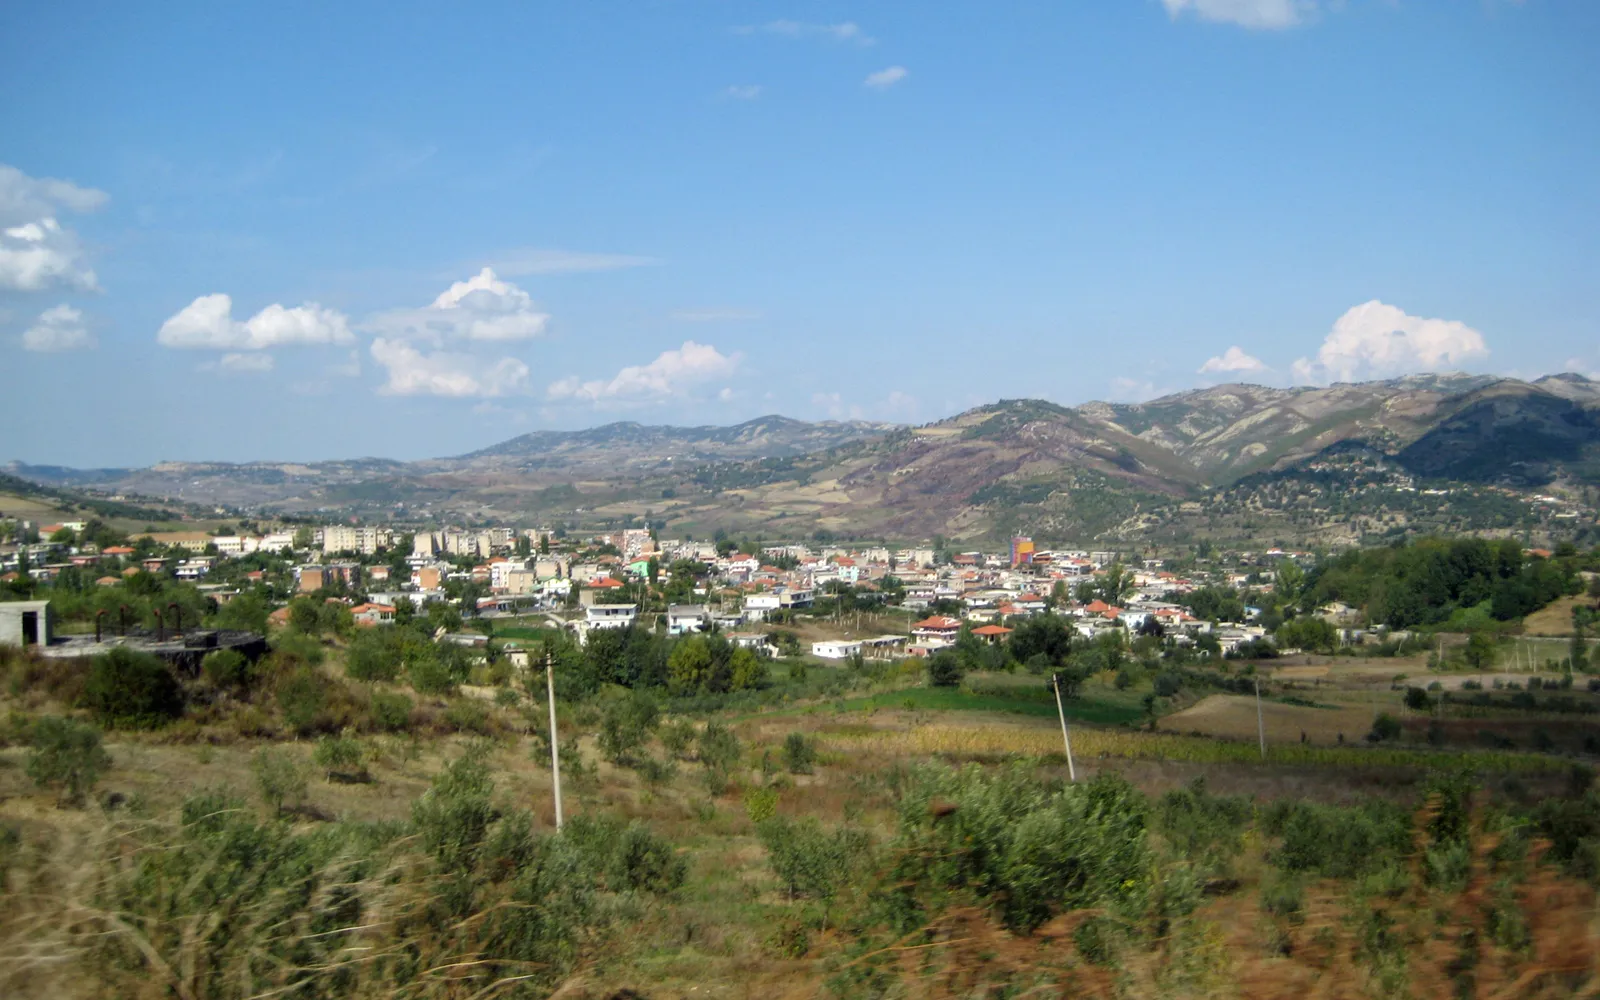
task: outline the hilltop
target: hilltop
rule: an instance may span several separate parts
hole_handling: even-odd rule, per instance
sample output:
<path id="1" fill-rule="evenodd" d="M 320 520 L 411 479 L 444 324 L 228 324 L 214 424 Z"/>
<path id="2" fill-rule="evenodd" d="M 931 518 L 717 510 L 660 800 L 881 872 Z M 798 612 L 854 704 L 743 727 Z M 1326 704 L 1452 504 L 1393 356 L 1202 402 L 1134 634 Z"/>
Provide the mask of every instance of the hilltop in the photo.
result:
<path id="1" fill-rule="evenodd" d="M 1527 380 L 1455 373 L 1288 389 L 1235 383 L 1179 393 L 1143 403 L 1090 402 L 1073 408 L 1041 400 L 1000 400 L 918 428 L 866 422 L 808 422 L 772 415 L 731 426 L 672 427 L 620 422 L 585 430 L 533 432 L 455 457 L 406 462 L 372 458 L 320 463 L 165 463 L 145 469 L 78 470 L 13 464 L 12 474 L 55 486 L 82 486 L 252 510 L 331 511 L 387 519 L 564 520 L 582 524 L 634 519 L 672 525 L 675 531 L 739 530 L 793 535 L 823 531 L 849 535 L 991 537 L 1016 529 L 1071 539 L 1117 533 L 1130 537 L 1173 525 L 1187 504 L 1231 495 L 1241 508 L 1257 508 L 1279 480 L 1299 482 L 1313 466 L 1323 478 L 1364 455 L 1361 476 L 1378 475 L 1391 491 L 1413 489 L 1417 481 L 1455 483 L 1481 490 L 1557 492 L 1576 503 L 1600 478 L 1600 383 L 1572 373 Z M 1500 523 L 1492 519 L 1457 526 L 1477 531 Z"/>

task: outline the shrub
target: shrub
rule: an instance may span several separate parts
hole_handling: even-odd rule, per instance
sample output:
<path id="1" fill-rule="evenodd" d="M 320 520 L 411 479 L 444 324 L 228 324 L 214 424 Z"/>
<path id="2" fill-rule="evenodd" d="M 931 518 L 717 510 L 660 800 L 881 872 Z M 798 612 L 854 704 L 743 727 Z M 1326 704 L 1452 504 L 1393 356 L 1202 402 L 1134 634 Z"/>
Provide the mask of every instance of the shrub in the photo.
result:
<path id="1" fill-rule="evenodd" d="M 370 628 L 357 631 L 347 650 L 346 674 L 353 679 L 368 681 L 393 681 L 398 675 L 400 666 L 402 637 L 399 629 L 381 628 Z"/>
<path id="2" fill-rule="evenodd" d="M 783 748 L 784 766 L 791 774 L 808 774 L 812 772 L 817 755 L 814 745 L 801 732 L 791 732 L 786 736 Z"/>
<path id="3" fill-rule="evenodd" d="M 659 738 L 664 749 L 670 757 L 677 759 L 686 759 L 690 756 L 697 734 L 692 722 L 686 719 L 681 719 L 662 726 L 659 732 Z"/>
<path id="4" fill-rule="evenodd" d="M 606 709 L 601 721 L 598 744 L 601 755 L 614 764 L 629 765 L 636 759 L 637 753 L 648 741 L 659 724 L 659 710 L 653 698 L 641 691 L 632 691 L 627 697 L 613 702 Z"/>
<path id="5" fill-rule="evenodd" d="M 96 727 L 60 717 L 48 716 L 39 719 L 32 727 L 31 746 L 26 765 L 27 776 L 39 787 L 56 787 L 59 791 L 59 801 L 69 804 L 80 804 L 112 762 L 101 743 L 101 733 Z"/>
<path id="6" fill-rule="evenodd" d="M 421 651 L 408 659 L 407 668 L 407 677 L 412 687 L 420 694 L 447 694 L 454 690 L 457 682 L 451 671 L 450 667 L 438 654 L 436 647 L 422 647 Z"/>
<path id="7" fill-rule="evenodd" d="M 1241 849 L 1244 829 L 1251 816 L 1251 803 L 1246 797 L 1213 796 L 1207 792 L 1203 778 L 1197 778 L 1185 788 L 1169 792 L 1158 801 L 1154 814 L 1155 825 L 1169 844 L 1183 855 L 1192 859 L 1210 858 L 1218 860 L 1236 855 Z"/>
<path id="8" fill-rule="evenodd" d="M 297 734 L 306 735 L 326 724 L 325 715 L 329 700 L 326 679 L 312 667 L 302 666 L 279 678 L 276 690 L 276 701 L 286 724 Z"/>
<path id="9" fill-rule="evenodd" d="M 1282 845 L 1270 858 L 1279 867 L 1290 872 L 1309 872 L 1332 878 L 1349 878 L 1372 873 L 1402 857 L 1411 847 L 1410 815 L 1406 808 L 1377 799 L 1356 807 L 1335 807 L 1300 801 L 1279 801 L 1267 812 L 1264 826 L 1268 833 L 1282 836 Z"/>
<path id="10" fill-rule="evenodd" d="M 1102 907 L 1138 912 L 1147 896 L 1152 859 L 1147 845 L 1145 800 L 1125 779 L 1107 773 L 1077 785 L 1042 781 L 1027 767 L 1020 763 L 992 773 L 975 765 L 958 770 L 928 766 L 918 772 L 901 797 L 900 858 L 891 876 L 916 898 L 934 899 L 959 888 L 995 900 L 1008 927 L 1029 932 L 1063 909 Z"/>
<path id="11" fill-rule="evenodd" d="M 369 709 L 371 722 L 375 728 L 386 731 L 399 731 L 409 728 L 413 706 L 412 700 L 403 694 L 391 692 L 375 691 L 372 695 Z"/>
<path id="12" fill-rule="evenodd" d="M 183 695 L 178 683 L 160 658 L 118 646 L 106 654 L 93 658 L 83 698 L 94 715 L 105 724 L 133 728 L 156 728 L 179 716 L 183 709 Z"/>
<path id="13" fill-rule="evenodd" d="M 494 700 L 497 706 L 505 708 L 515 708 L 520 704 L 521 696 L 513 687 L 501 687 L 496 691 Z"/>
<path id="14" fill-rule="evenodd" d="M 258 791 L 263 801 L 272 811 L 275 816 L 282 814 L 285 804 L 297 805 L 304 800 L 308 784 L 305 769 L 301 761 L 288 750 L 277 747 L 262 747 L 252 755 L 250 766 L 256 780 Z"/>
<path id="15" fill-rule="evenodd" d="M 687 863 L 673 851 L 671 845 L 638 821 L 625 824 L 615 817 L 584 814 L 569 820 L 561 836 L 572 844 L 611 890 L 663 894 L 672 892 L 682 885 L 687 873 Z"/>
<path id="16" fill-rule="evenodd" d="M 1366 738 L 1371 742 L 1378 742 L 1396 739 L 1400 736 L 1403 730 L 1400 721 L 1388 713 L 1379 713 L 1375 719 L 1371 729 Z"/>
<path id="17" fill-rule="evenodd" d="M 727 789 L 731 772 L 737 765 L 742 755 L 742 745 L 730 728 L 714 721 L 708 723 L 699 740 L 699 758 L 705 767 L 704 777 L 708 790 L 713 795 L 720 795 Z"/>
<path id="18" fill-rule="evenodd" d="M 929 684 L 934 687 L 958 687 L 964 674 L 961 658 L 951 650 L 940 650 L 929 657 L 927 667 Z"/>
<path id="19" fill-rule="evenodd" d="M 768 787 L 764 788 L 753 788 L 746 792 L 743 800 L 747 816 L 751 822 L 758 825 L 775 816 L 779 795 L 776 788 Z"/>
<path id="20" fill-rule="evenodd" d="M 469 697 L 454 699 L 447 707 L 443 716 L 444 722 L 456 732 L 473 733 L 481 735 L 489 735 L 492 731 L 489 709 L 480 699 Z"/>
<path id="21" fill-rule="evenodd" d="M 1411 686 L 1406 689 L 1404 697 L 1404 703 L 1408 709 L 1415 711 L 1423 711 L 1431 707 L 1431 699 L 1423 688 Z"/>
<path id="22" fill-rule="evenodd" d="M 446 871 L 469 871 L 476 861 L 489 827 L 499 815 L 490 802 L 493 786 L 482 748 L 474 747 L 446 767 L 434 780 L 431 787 L 413 805 L 413 820 L 424 847 Z"/>
<path id="23" fill-rule="evenodd" d="M 806 897 L 830 901 L 849 879 L 858 860 L 865 852 L 867 843 L 863 834 L 843 828 L 833 832 L 825 831 L 813 816 L 798 822 L 782 816 L 773 816 L 758 824 L 758 835 L 768 852 L 769 862 L 789 898 Z"/>
<path id="24" fill-rule="evenodd" d="M 224 689 L 240 689 L 248 687 L 254 676 L 253 664 L 242 654 L 233 649 L 220 649 L 207 654 L 201 662 L 202 672 L 213 686 Z"/>
<path id="25" fill-rule="evenodd" d="M 313 759 L 323 769 L 330 780 L 337 777 L 347 780 L 366 780 L 367 770 L 364 763 L 365 749 L 361 742 L 347 732 L 336 735 L 325 736 L 318 740 L 313 753 Z"/>
<path id="26" fill-rule="evenodd" d="M 1174 671 L 1164 671 L 1156 676 L 1154 683 L 1154 692 L 1158 697 L 1169 698 L 1179 693 L 1183 682 L 1182 675 Z"/>

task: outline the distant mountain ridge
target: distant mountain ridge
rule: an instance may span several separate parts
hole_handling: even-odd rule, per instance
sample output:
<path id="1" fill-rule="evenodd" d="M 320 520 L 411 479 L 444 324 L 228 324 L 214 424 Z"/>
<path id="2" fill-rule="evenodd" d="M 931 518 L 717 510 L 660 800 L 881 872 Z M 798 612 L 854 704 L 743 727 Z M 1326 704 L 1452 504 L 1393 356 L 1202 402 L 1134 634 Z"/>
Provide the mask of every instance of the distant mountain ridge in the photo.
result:
<path id="1" fill-rule="evenodd" d="M 1532 488 L 1552 484 L 1600 484 L 1600 383 L 1570 372 L 1532 381 L 1448 372 L 1320 387 L 1279 388 L 1237 383 L 1192 390 L 1141 403 L 1089 402 L 1074 408 L 1040 400 L 1000 400 L 918 428 L 862 422 L 807 422 L 771 414 L 731 426 L 672 427 L 620 422 L 578 431 L 537 431 L 455 457 L 405 463 L 381 459 L 310 463 L 163 463 L 148 469 L 84 471 L 12 464 L 12 473 L 35 481 L 249 508 L 327 512 L 372 517 L 568 520 L 577 523 L 613 523 L 628 518 L 663 521 L 692 531 L 720 527 L 798 534 L 814 531 L 960 537 L 1027 527 L 1027 517 L 1047 507 L 1062 531 L 1097 532 L 1133 514 L 1357 446 L 1415 476 Z"/>

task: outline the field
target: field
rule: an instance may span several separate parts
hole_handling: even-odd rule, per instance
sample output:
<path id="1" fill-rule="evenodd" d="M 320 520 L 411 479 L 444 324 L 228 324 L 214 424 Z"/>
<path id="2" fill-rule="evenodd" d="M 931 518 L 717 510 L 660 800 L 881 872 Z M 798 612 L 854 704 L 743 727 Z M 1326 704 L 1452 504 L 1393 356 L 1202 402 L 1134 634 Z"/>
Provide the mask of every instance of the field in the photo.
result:
<path id="1" fill-rule="evenodd" d="M 1530 752 L 1532 730 L 1503 747 L 1474 743 L 1484 720 L 1451 717 L 1463 745 L 1432 746 L 1411 717 L 1405 738 L 1373 745 L 1363 739 L 1376 711 L 1400 712 L 1395 662 L 1351 661 L 1281 666 L 1266 682 L 1267 758 L 1257 749 L 1253 696 L 1188 686 L 1147 717 L 1148 679 L 1125 689 L 1096 676 L 1067 705 L 1078 785 L 1070 786 L 1053 696 L 1038 676 L 970 674 L 959 687 L 929 688 L 913 667 L 818 665 L 792 675 L 782 663 L 761 696 L 665 704 L 664 722 L 625 754 L 606 743 L 623 691 L 560 705 L 566 834 L 557 837 L 542 701 L 539 675 L 461 687 L 455 695 L 418 696 L 407 730 L 374 731 L 359 713 L 384 685 L 348 688 L 360 777 L 318 761 L 333 734 L 296 738 L 282 729 L 271 700 L 245 704 L 214 697 L 203 712 L 160 730 L 109 732 L 110 766 L 88 804 L 71 808 L 29 780 L 26 720 L 66 709 L 51 693 L 72 690 L 64 669 L 11 664 L 0 786 L 0 865 L 11 904 L 0 918 L 0 992 L 9 997 L 558 996 L 574 998 L 1081 996 L 1267 997 L 1319 989 L 1336 996 L 1498 996 L 1571 996 L 1600 988 L 1592 889 L 1568 862 L 1537 862 L 1539 847 L 1488 862 L 1506 816 L 1535 817 L 1587 787 L 1572 754 Z M 1059 808 L 1076 817 L 1049 837 L 1055 851 L 1090 850 L 1085 837 L 1109 837 L 1131 866 L 1048 892 L 1036 919 L 1012 906 L 1030 892 L 1009 861 L 983 876 L 1012 887 L 994 895 L 937 860 L 990 836 L 992 858 Z M 1430 875 L 1406 831 L 1443 772 L 1466 770 L 1478 788 L 1443 876 Z M 279 814 L 259 793 L 262 753 L 283 753 L 306 782 Z M 1148 833 L 1129 841 L 1075 805 L 1091 794 L 1123 797 L 1113 816 L 1147 816 Z M 730 725 L 736 753 L 720 771 L 706 742 L 683 746 L 667 737 L 682 722 L 707 741 L 713 722 Z M 463 855 L 431 833 L 442 816 L 453 824 L 484 816 L 478 847 Z M 571 925 L 519 924 L 517 944 L 491 928 L 531 900 Z M 231 818 L 231 840 L 194 839 L 196 802 Z M 1354 824 L 1296 862 L 1295 838 L 1319 824 Z M 458 785 L 472 760 L 493 788 L 476 801 Z M 1471 991 L 1455 969 L 1467 939 L 1478 940 Z M 1377 816 L 1397 832 L 1352 853 Z M 324 645 L 329 683 L 343 674 L 337 642 Z M 528 881 L 559 858 L 567 874 L 556 882 Z M 326 908 L 344 897 L 363 900 L 361 914 Z M 277 889 L 277 865 L 293 863 L 294 879 Z M 1513 728 L 1527 721 L 1495 709 L 1497 721 Z M 550 854 L 570 837 L 580 855 Z M 610 844 L 637 851 L 624 866 Z M 526 815 L 524 841 L 507 832 Z"/>

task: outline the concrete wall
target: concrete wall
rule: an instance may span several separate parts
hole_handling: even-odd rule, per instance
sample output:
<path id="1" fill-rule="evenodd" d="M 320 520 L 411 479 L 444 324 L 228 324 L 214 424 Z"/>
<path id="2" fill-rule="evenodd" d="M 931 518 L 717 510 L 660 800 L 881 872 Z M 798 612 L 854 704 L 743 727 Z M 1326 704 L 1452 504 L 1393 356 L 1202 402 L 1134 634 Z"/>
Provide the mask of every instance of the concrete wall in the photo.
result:
<path id="1" fill-rule="evenodd" d="M 27 601 L 23 602 L 0 602 L 0 644 L 24 645 L 24 621 L 26 615 L 32 614 L 36 623 L 34 641 L 40 645 L 48 645 L 52 638 L 52 618 L 48 601 Z"/>

